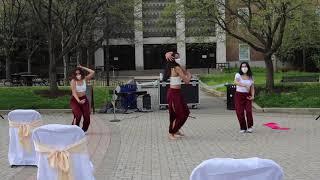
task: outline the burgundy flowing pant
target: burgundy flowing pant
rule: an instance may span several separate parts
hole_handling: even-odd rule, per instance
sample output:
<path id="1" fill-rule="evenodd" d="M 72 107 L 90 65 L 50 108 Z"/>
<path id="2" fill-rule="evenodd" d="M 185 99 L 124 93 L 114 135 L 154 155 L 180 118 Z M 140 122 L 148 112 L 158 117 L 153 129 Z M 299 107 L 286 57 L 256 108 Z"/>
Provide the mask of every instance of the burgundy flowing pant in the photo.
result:
<path id="1" fill-rule="evenodd" d="M 168 101 L 170 119 L 169 132 L 170 134 L 174 134 L 178 132 L 181 127 L 183 126 L 187 119 L 190 113 L 189 109 L 183 98 L 183 97 L 181 94 L 181 90 L 179 89 L 175 89 L 169 88 L 167 92 L 167 103 Z"/>
<path id="2" fill-rule="evenodd" d="M 70 101 L 70 105 L 72 109 L 73 115 L 74 113 L 74 118 L 72 124 L 73 125 L 81 126 L 80 125 L 81 118 L 83 115 L 83 124 L 82 128 L 85 133 L 88 129 L 90 124 L 90 109 L 88 100 L 86 96 L 79 97 L 79 100 L 85 99 L 85 103 L 83 104 L 78 103 L 76 99 L 72 96 L 71 100 Z"/>
<path id="3" fill-rule="evenodd" d="M 252 106 L 252 101 L 246 98 L 250 96 L 250 94 L 248 93 L 236 92 L 235 95 L 235 107 L 238 120 L 240 125 L 240 129 L 243 130 L 247 130 L 247 128 L 251 128 L 253 125 Z M 246 123 L 245 115 L 246 114 L 247 121 Z"/>

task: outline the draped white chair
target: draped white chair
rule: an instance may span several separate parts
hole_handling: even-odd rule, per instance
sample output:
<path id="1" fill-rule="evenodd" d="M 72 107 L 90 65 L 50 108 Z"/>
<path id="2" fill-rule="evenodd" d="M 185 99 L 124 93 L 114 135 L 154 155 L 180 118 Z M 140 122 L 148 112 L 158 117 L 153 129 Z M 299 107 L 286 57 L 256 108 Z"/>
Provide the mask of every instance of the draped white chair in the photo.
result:
<path id="1" fill-rule="evenodd" d="M 32 140 L 31 135 L 33 129 L 42 125 L 42 122 L 40 113 L 34 110 L 14 110 L 9 112 L 8 116 L 9 126 L 9 143 L 8 158 L 10 166 L 19 165 L 37 165 L 37 159 Z"/>
<path id="2" fill-rule="evenodd" d="M 69 125 L 51 124 L 42 126 L 34 130 L 32 136 L 36 151 L 39 156 L 38 165 L 37 180 L 93 180 L 95 179 L 93 174 L 94 170 L 87 150 L 87 142 L 86 137 L 82 129 L 74 125 Z"/>
<path id="3" fill-rule="evenodd" d="M 221 158 L 217 158 L 204 161 L 194 169 L 190 177 L 190 180 L 283 180 L 283 173 L 282 169 L 278 164 L 271 160 L 267 159 L 262 159 L 254 157 L 255 158 L 241 159 Z"/>

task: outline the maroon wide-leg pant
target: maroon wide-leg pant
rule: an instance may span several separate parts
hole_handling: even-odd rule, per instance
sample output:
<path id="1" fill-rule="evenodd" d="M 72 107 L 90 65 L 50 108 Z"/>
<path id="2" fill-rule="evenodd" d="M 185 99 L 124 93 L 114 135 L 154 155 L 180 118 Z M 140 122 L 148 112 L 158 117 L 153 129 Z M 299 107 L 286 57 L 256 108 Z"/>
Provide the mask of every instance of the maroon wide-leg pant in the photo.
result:
<path id="1" fill-rule="evenodd" d="M 86 96 L 79 97 L 80 100 L 85 99 L 85 103 L 83 104 L 78 103 L 74 97 L 72 96 L 71 100 L 70 101 L 70 105 L 72 109 L 73 115 L 74 113 L 74 118 L 72 122 L 72 125 L 75 125 L 80 126 L 81 117 L 83 116 L 83 124 L 82 128 L 85 133 L 88 129 L 90 124 L 90 109 L 88 100 Z"/>
<path id="2" fill-rule="evenodd" d="M 252 106 L 252 101 L 246 98 L 250 96 L 250 94 L 248 93 L 236 92 L 235 95 L 235 107 L 238 120 L 240 125 L 240 129 L 243 130 L 247 130 L 247 128 L 251 128 L 253 125 Z M 246 122 L 245 115 L 246 114 L 247 121 Z"/>
<path id="3" fill-rule="evenodd" d="M 180 89 L 175 89 L 169 88 L 167 92 L 167 103 L 168 101 L 170 119 L 169 132 L 170 134 L 174 134 L 178 132 L 181 127 L 183 126 L 187 119 L 190 113 L 189 109 L 183 98 L 182 94 Z"/>

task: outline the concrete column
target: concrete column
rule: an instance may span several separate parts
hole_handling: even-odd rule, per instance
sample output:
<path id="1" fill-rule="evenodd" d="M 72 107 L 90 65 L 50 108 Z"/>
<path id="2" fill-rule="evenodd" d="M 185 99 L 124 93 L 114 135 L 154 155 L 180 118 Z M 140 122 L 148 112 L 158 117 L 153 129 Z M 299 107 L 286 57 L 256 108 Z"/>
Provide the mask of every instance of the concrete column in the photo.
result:
<path id="1" fill-rule="evenodd" d="M 186 46 L 185 27 L 185 22 L 184 9 L 183 0 L 176 0 L 176 2 L 178 6 L 176 16 L 176 32 L 177 46 L 177 50 L 180 55 L 182 65 L 185 66 L 186 66 Z"/>
<path id="2" fill-rule="evenodd" d="M 143 46 L 143 31 L 142 12 L 142 0 L 135 0 L 134 15 L 134 26 L 135 43 L 135 64 L 136 70 L 142 70 L 144 69 Z"/>
<path id="3" fill-rule="evenodd" d="M 219 27 L 220 26 L 216 25 L 216 34 L 217 40 L 216 53 L 216 57 L 217 63 L 225 63 L 226 61 L 226 32 Z M 225 18 L 225 11 L 224 7 L 220 7 L 219 9 L 222 13 L 223 14 L 223 18 Z M 225 4 L 225 0 L 220 0 L 224 2 Z"/>
<path id="4" fill-rule="evenodd" d="M 97 49 L 94 53 L 94 63 L 95 67 L 98 66 L 104 66 L 104 53 L 103 48 L 101 48 Z M 96 41 L 103 36 L 103 32 L 99 30 L 96 30 L 94 31 L 95 37 L 94 41 L 95 40 Z"/>
<path id="5" fill-rule="evenodd" d="M 99 48 L 97 51 L 96 50 L 94 55 L 95 57 L 95 67 L 100 66 L 104 66 L 104 53 L 103 48 Z"/>

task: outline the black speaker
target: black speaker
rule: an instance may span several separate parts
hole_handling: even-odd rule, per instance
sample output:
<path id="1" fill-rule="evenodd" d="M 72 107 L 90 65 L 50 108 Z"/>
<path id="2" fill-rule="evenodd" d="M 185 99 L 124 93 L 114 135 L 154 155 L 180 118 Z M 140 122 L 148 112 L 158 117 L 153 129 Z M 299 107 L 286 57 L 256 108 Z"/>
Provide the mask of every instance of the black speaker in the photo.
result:
<path id="1" fill-rule="evenodd" d="M 143 109 L 151 110 L 149 109 L 151 109 L 151 98 L 150 94 L 147 94 L 143 95 Z"/>
<path id="2" fill-rule="evenodd" d="M 235 100 L 234 98 L 236 90 L 236 86 L 237 85 L 229 84 L 224 85 L 227 87 L 227 109 L 230 110 L 235 110 Z"/>

